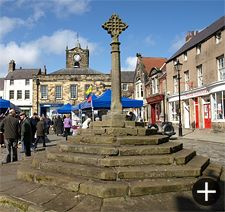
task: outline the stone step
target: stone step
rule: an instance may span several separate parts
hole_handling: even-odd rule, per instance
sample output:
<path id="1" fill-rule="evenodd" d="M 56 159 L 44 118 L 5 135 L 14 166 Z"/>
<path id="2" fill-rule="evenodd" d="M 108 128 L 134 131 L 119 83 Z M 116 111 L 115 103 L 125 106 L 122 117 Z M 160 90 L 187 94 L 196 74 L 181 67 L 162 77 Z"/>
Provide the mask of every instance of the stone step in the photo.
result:
<path id="1" fill-rule="evenodd" d="M 183 148 L 183 144 L 178 142 L 168 142 L 158 145 L 147 145 L 133 146 L 129 145 L 123 146 L 118 147 L 119 153 L 119 155 L 153 155 L 164 154 L 168 154 L 176 152 L 182 149 Z"/>
<path id="2" fill-rule="evenodd" d="M 127 166 L 148 165 L 153 164 L 157 165 L 168 164 L 172 164 L 174 161 L 174 157 L 171 155 L 149 155 L 127 156 L 107 156 L 107 157 L 99 155 L 81 154 L 76 153 L 60 152 L 51 150 L 47 152 L 47 157 L 49 160 L 66 162 L 79 164 L 88 165 L 92 166 L 91 165 L 103 167 L 108 167 Z"/>
<path id="3" fill-rule="evenodd" d="M 182 149 L 183 148 L 183 144 L 178 142 L 167 142 L 159 145 L 147 145 L 133 146 L 129 145 L 119 146 L 99 145 L 93 144 L 70 144 L 66 143 L 58 145 L 60 151 L 63 152 L 68 152 L 79 153 L 88 154 L 105 155 L 109 155 L 114 156 L 119 155 L 123 156 L 127 155 L 148 155 L 163 154 L 167 154 L 176 152 Z"/>
<path id="4" fill-rule="evenodd" d="M 62 152 L 66 152 L 81 153 L 88 154 L 105 155 L 118 155 L 119 153 L 119 149 L 115 147 L 111 146 L 105 145 L 85 144 L 70 144 L 66 143 L 68 144 L 61 144 L 58 146 L 60 151 Z"/>
<path id="5" fill-rule="evenodd" d="M 184 191 L 191 190 L 193 183 L 197 180 L 194 178 L 174 178 L 162 179 L 164 178 L 156 179 L 135 180 L 129 181 L 130 180 L 122 181 L 124 180 L 116 181 L 87 180 L 89 178 L 85 178 L 70 176 L 72 177 L 67 176 L 57 173 L 50 172 L 45 170 L 36 170 L 26 165 L 27 166 L 22 166 L 18 169 L 17 174 L 18 179 L 21 179 L 26 181 L 33 182 L 48 186 L 56 186 L 65 189 L 69 191 L 78 192 L 82 194 L 87 194 L 103 198 L 133 196 L 140 196 L 144 195 L 160 193 L 176 191 Z"/>
<path id="6" fill-rule="evenodd" d="M 175 161 L 176 164 L 178 165 L 185 164 L 189 161 L 196 155 L 196 151 L 191 150 L 187 149 L 183 149 L 173 154 Z"/>
<path id="7" fill-rule="evenodd" d="M 120 145 L 156 145 L 164 143 L 169 141 L 169 137 L 168 136 L 158 135 L 153 135 L 151 136 L 129 136 L 117 137 L 117 143 Z"/>
<path id="8" fill-rule="evenodd" d="M 38 165 L 37 169 L 38 168 L 42 170 L 50 171 L 63 174 L 70 176 L 78 176 L 91 178 L 96 179 L 107 180 L 111 180 L 113 181 L 117 179 L 117 175 L 115 170 L 112 168 L 104 167 L 100 167 L 84 165 L 79 164 L 69 163 L 58 161 L 41 161 Z"/>
<path id="9" fill-rule="evenodd" d="M 198 167 L 199 168 L 201 173 L 202 173 L 209 164 L 210 163 L 210 159 L 207 157 L 202 156 L 200 155 L 196 155 L 193 159 L 188 162 L 187 165 L 193 168 L 194 168 Z"/>
<path id="10" fill-rule="evenodd" d="M 201 172 L 200 168 L 198 167 L 192 167 L 184 165 L 176 166 L 178 165 L 159 165 L 161 166 L 153 165 L 147 165 L 143 166 L 139 166 L 121 167 L 116 167 L 115 169 L 117 174 L 117 178 L 120 179 L 141 179 L 158 178 L 162 178 L 181 177 L 196 177 L 200 176 Z"/>
<path id="11" fill-rule="evenodd" d="M 211 161 L 209 164 L 203 172 L 202 175 L 204 177 L 210 177 L 216 179 L 214 180 L 219 180 L 222 173 L 223 166 L 219 164 L 215 163 L 211 163 Z"/>
<path id="12" fill-rule="evenodd" d="M 111 180 L 111 181 L 119 179 L 141 179 L 156 178 L 177 177 L 198 177 L 201 173 L 201 165 L 193 167 L 194 166 L 180 165 L 144 165 L 132 166 L 110 167 L 104 167 L 89 165 L 84 165 L 64 162 L 58 161 L 45 161 L 37 159 L 33 159 L 33 166 L 39 169 L 43 169 L 49 171 L 57 172 L 63 174 L 71 176 L 78 176 L 87 177 L 95 179 L 107 180 Z"/>
<path id="13" fill-rule="evenodd" d="M 24 180 L 29 182 L 33 182 L 38 183 L 44 185 L 53 186 L 57 186 L 66 189 L 70 191 L 77 192 L 79 189 L 80 184 L 85 181 L 88 181 L 88 179 L 79 177 L 71 177 L 63 174 L 51 172 L 44 170 L 35 169 L 31 166 L 28 164 L 24 165 L 20 165 L 19 169 L 17 169 L 17 179 Z"/>

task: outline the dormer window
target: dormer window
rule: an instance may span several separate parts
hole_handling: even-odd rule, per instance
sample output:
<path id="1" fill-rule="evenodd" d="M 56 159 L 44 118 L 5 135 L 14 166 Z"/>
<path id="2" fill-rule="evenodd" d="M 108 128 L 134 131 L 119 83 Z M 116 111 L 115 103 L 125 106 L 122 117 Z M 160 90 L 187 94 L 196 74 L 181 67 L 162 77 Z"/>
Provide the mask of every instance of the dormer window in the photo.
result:
<path id="1" fill-rule="evenodd" d="M 201 52 L 201 44 L 199 44 L 200 45 L 197 45 L 196 49 L 196 53 L 198 56 Z"/>
<path id="2" fill-rule="evenodd" d="M 10 85 L 14 85 L 14 80 L 12 79 L 10 79 Z"/>
<path id="3" fill-rule="evenodd" d="M 184 62 L 185 61 L 187 61 L 187 53 L 186 51 L 183 55 Z"/>
<path id="4" fill-rule="evenodd" d="M 215 38 L 216 44 L 220 43 L 222 39 L 221 32 L 217 32 L 217 35 L 216 33 Z"/>

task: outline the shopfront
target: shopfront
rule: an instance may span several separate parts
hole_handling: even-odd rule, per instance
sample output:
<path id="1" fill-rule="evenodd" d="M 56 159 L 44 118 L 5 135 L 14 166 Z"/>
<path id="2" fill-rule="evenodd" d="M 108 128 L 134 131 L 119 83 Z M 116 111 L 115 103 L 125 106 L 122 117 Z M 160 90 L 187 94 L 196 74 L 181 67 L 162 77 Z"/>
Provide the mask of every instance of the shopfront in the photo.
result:
<path id="1" fill-rule="evenodd" d="M 165 112 L 164 95 L 162 94 L 158 95 L 153 95 L 149 97 L 146 99 L 148 104 L 150 104 L 150 118 L 149 122 L 153 124 L 163 122 L 165 117 Z"/>
<path id="2" fill-rule="evenodd" d="M 57 109 L 65 104 L 40 104 L 40 115 L 48 116 L 51 117 L 57 113 Z"/>

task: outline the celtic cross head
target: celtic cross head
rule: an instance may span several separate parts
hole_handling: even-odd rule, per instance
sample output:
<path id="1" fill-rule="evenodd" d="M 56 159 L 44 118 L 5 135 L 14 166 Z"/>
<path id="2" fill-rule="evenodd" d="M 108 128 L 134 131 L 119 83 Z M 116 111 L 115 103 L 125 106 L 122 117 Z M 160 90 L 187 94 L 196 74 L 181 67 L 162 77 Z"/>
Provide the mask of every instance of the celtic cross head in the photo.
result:
<path id="1" fill-rule="evenodd" d="M 114 14 L 113 14 L 107 22 L 102 25 L 103 29 L 107 30 L 107 31 L 111 36 L 111 37 L 115 39 L 115 38 L 117 39 L 119 35 L 123 31 L 127 28 L 128 28 L 128 25 L 127 24 L 122 22 L 122 21 L 119 17 L 118 15 Z"/>

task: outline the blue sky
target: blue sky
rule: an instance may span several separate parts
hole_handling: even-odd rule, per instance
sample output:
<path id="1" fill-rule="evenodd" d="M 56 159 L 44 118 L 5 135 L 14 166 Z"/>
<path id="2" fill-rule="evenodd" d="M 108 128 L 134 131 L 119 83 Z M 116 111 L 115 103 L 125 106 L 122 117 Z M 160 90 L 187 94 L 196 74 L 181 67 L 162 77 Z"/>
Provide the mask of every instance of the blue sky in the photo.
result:
<path id="1" fill-rule="evenodd" d="M 24 0 L 0 0 L 0 77 L 6 76 L 8 64 L 11 59 L 15 59 L 17 68 L 21 67 L 26 68 L 42 68 L 45 64 L 49 73 L 65 67 L 65 49 L 67 44 L 69 48 L 75 47 L 78 32 L 81 45 L 84 49 L 88 44 L 90 51 L 90 68 L 101 72 L 108 73 L 111 68 L 110 44 L 111 38 L 109 34 L 101 27 L 110 17 L 114 13 L 118 14 L 123 21 L 129 25 L 128 29 L 121 34 L 120 38 L 121 62 L 122 70 L 134 70 L 136 62 L 136 53 L 140 53 L 145 57 L 164 57 L 168 58 L 174 54 L 183 44 L 185 35 L 188 31 L 197 30 L 202 30 L 225 14 L 225 0 L 213 0 L 209 1 L 201 0 L 174 1 L 168 0 L 113 0 Z"/>

